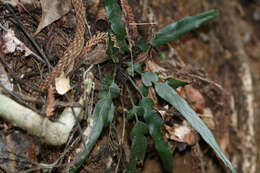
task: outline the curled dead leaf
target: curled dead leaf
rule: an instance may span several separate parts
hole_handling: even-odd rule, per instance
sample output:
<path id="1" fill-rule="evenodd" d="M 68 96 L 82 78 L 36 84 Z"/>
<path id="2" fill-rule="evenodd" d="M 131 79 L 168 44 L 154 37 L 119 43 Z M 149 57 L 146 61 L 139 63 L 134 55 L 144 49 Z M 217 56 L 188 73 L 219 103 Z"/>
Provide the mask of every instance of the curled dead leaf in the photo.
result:
<path id="1" fill-rule="evenodd" d="M 71 88 L 70 83 L 70 79 L 65 76 L 64 72 L 57 78 L 55 78 L 55 84 L 56 90 L 58 94 L 63 95 L 67 93 L 70 89 Z"/>
<path id="2" fill-rule="evenodd" d="M 152 71 L 150 72 L 156 72 L 154 73 L 158 72 L 162 73 L 163 72 L 167 72 L 168 70 L 155 63 L 155 62 L 151 60 L 147 60 L 149 61 L 146 61 L 146 65 L 150 67 L 148 68 Z"/>
<path id="3" fill-rule="evenodd" d="M 69 12 L 72 7 L 71 2 L 71 0 L 41 0 L 42 12 L 42 17 L 37 29 L 34 35 L 38 34 L 42 29 L 55 21 L 59 19 L 63 16 Z"/>
<path id="4" fill-rule="evenodd" d="M 25 56 L 28 56 L 33 53 L 27 46 L 18 39 L 17 39 L 13 30 L 12 29 L 8 29 L 3 35 L 3 46 L 2 44 L 3 53 L 7 54 L 8 53 L 12 53 L 16 51 L 17 50 L 23 51 L 25 52 Z"/>
<path id="5" fill-rule="evenodd" d="M 198 135 L 193 128 L 189 125 L 187 121 L 183 121 L 182 124 L 175 124 L 172 126 L 164 125 L 167 132 L 167 135 L 166 135 L 169 139 L 174 140 L 179 142 L 183 142 L 188 144 L 189 145 L 193 145 L 197 143 L 199 139 L 199 137 Z"/>

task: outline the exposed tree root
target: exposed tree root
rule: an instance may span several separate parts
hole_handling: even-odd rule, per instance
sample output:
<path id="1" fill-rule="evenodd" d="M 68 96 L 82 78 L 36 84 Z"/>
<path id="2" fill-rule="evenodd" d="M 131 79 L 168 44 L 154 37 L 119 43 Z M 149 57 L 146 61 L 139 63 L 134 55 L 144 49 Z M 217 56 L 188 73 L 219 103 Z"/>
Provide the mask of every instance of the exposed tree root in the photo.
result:
<path id="1" fill-rule="evenodd" d="M 62 145 L 66 143 L 70 134 L 70 133 L 76 122 L 75 117 L 74 119 L 72 108 L 65 108 L 60 117 L 56 122 L 52 122 L 47 117 L 43 117 L 29 109 L 17 103 L 11 99 L 4 95 L 0 94 L 0 117 L 6 120 L 15 126 L 21 128 L 25 130 L 29 133 L 37 136 L 41 138 L 45 142 L 51 145 Z M 75 113 L 76 117 L 79 117 L 81 108 L 73 108 Z"/>

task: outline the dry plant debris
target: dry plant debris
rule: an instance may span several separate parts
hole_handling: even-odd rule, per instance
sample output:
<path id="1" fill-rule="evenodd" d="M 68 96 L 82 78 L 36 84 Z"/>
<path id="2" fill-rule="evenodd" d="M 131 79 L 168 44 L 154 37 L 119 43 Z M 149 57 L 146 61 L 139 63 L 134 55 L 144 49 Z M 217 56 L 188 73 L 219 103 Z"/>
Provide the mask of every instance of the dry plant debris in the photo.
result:
<path id="1" fill-rule="evenodd" d="M 15 34 L 13 30 L 12 29 L 8 29 L 4 34 L 2 38 L 3 44 L 2 42 L 2 46 L 1 50 L 2 49 L 4 54 L 11 53 L 13 53 L 18 50 L 23 52 L 24 50 L 25 56 L 28 56 L 32 54 L 32 52 L 25 44 L 15 37 Z"/>

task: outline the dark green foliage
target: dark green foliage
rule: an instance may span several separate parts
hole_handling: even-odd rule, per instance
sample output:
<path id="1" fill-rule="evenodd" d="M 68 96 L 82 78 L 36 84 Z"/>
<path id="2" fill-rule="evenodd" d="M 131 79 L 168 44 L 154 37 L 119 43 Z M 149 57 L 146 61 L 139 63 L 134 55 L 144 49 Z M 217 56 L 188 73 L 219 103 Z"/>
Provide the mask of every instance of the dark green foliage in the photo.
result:
<path id="1" fill-rule="evenodd" d="M 151 101 L 153 101 L 149 98 L 145 98 L 145 100 L 142 99 L 141 104 L 143 106 L 144 110 L 144 115 L 145 123 L 148 125 L 149 129 L 149 133 L 151 136 L 154 142 L 155 147 L 160 156 L 161 161 L 162 161 L 164 169 L 168 172 L 170 173 L 172 172 L 173 164 L 173 158 L 172 154 L 170 150 L 170 147 L 168 143 L 164 141 L 163 135 L 161 131 L 161 127 L 163 123 L 163 122 L 160 115 L 156 111 L 152 109 L 153 104 L 151 104 Z"/>
<path id="2" fill-rule="evenodd" d="M 164 136 L 161 131 L 161 127 L 163 124 L 160 114 L 153 110 L 154 103 L 152 99 L 147 97 L 148 91 L 148 87 L 154 87 L 156 92 L 159 96 L 177 109 L 187 120 L 192 126 L 201 136 L 214 150 L 227 167 L 231 169 L 232 173 L 236 173 L 236 171 L 221 150 L 212 133 L 187 103 L 187 102 L 178 95 L 173 88 L 176 88 L 188 84 L 185 82 L 173 79 L 167 79 L 165 83 L 158 83 L 159 78 L 155 73 L 149 72 L 143 72 L 141 64 L 135 64 L 128 62 L 127 65 L 128 78 L 141 96 L 141 100 L 138 105 L 134 105 L 133 100 L 132 102 L 133 106 L 127 115 L 127 119 L 136 118 L 136 123 L 130 134 L 131 142 L 131 152 L 130 161 L 127 167 L 127 171 L 133 173 L 139 172 L 136 164 L 140 162 L 143 163 L 145 156 L 147 144 L 147 140 L 145 135 L 148 131 L 154 142 L 154 145 L 160 156 L 164 169 L 168 172 L 172 172 L 173 164 L 173 157 L 168 143 L 164 141 Z M 87 151 L 83 152 L 81 158 L 75 165 L 76 169 L 81 165 L 99 137 L 104 127 L 108 125 L 113 119 L 115 107 L 112 100 L 118 96 L 120 91 L 118 87 L 114 82 L 113 77 L 106 77 L 103 83 L 105 87 L 99 92 L 99 100 L 96 104 L 92 117 L 92 123 L 90 126 L 91 133 L 87 140 Z M 158 32 L 157 32 L 151 46 L 143 39 L 139 40 L 136 46 L 142 51 L 148 51 L 152 46 L 155 48 L 168 42 L 176 39 L 182 35 L 197 28 L 206 23 L 216 18 L 219 14 L 218 10 L 212 10 L 193 16 L 188 17 L 168 25 Z M 120 17 L 120 8 L 116 0 L 104 0 L 106 10 L 111 24 L 111 28 L 117 39 L 118 46 L 120 47 L 119 52 L 122 54 L 128 51 L 128 46 L 126 42 L 126 34 L 123 23 Z M 117 64 L 116 51 L 110 38 L 109 39 L 107 52 Z M 144 86 L 136 86 L 133 80 L 130 76 L 134 77 L 136 71 L 141 77 Z M 140 121 L 139 118 L 144 120 L 144 122 Z"/>
<path id="3" fill-rule="evenodd" d="M 118 87 L 113 81 L 111 76 L 106 76 L 104 82 L 105 87 L 100 91 L 99 96 L 99 101 L 96 103 L 93 114 L 90 118 L 90 122 L 89 126 L 90 132 L 88 137 L 87 135 L 86 146 L 87 151 L 83 151 L 80 155 L 80 156 L 79 160 L 75 163 L 75 167 L 70 170 L 70 172 L 75 172 L 79 168 L 86 158 L 88 154 L 89 154 L 100 135 L 104 127 L 108 125 L 108 123 L 112 121 L 113 119 L 115 107 L 112 101 L 112 99 L 117 97 L 119 95 L 120 91 Z"/>
<path id="4" fill-rule="evenodd" d="M 138 106 L 134 105 L 130 111 L 128 112 L 127 117 L 128 120 L 133 118 L 135 115 L 138 116 L 143 116 L 144 112 L 144 110 L 142 106 Z"/>
<path id="5" fill-rule="evenodd" d="M 144 136 L 147 132 L 148 134 L 148 128 L 146 124 L 140 121 L 137 121 L 134 127 L 131 132 L 130 136 L 132 144 L 131 145 L 131 152 L 130 161 L 127 167 L 127 172 L 130 173 L 136 173 L 141 172 L 135 167 L 137 167 L 137 163 L 143 163 L 146 151 L 147 145 L 147 140 L 145 136 Z"/>
<path id="6" fill-rule="evenodd" d="M 170 78 L 166 80 L 167 84 L 174 88 L 176 88 L 187 85 L 189 83 L 182 81 L 171 78 Z"/>
<path id="7" fill-rule="evenodd" d="M 137 42 L 137 46 L 140 50 L 145 51 L 147 51 L 150 47 L 150 46 L 143 37 L 142 39 L 141 39 Z"/>
<path id="8" fill-rule="evenodd" d="M 120 48 L 120 53 L 122 54 L 128 50 L 128 46 L 125 39 L 126 35 L 125 28 L 120 16 L 121 14 L 120 6 L 118 5 L 116 0 L 104 0 L 106 12 L 107 12 L 109 19 L 109 20 L 111 23 L 111 28 L 115 35 L 117 39 L 118 44 Z"/>
<path id="9" fill-rule="evenodd" d="M 171 41 L 175 40 L 181 36 L 182 35 L 188 32 L 196 29 L 200 27 L 201 25 L 206 23 L 214 19 L 219 16 L 219 11 L 215 9 L 193 16 L 190 16 L 183 19 L 174 23 L 168 25 L 156 33 L 154 40 L 152 42 L 152 46 L 157 47 Z"/>

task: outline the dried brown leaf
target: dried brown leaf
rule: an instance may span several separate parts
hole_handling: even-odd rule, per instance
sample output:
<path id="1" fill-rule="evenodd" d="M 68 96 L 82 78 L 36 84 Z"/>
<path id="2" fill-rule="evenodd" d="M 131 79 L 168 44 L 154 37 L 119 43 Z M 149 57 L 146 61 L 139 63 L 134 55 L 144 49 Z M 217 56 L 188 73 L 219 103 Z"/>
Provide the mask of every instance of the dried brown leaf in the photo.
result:
<path id="1" fill-rule="evenodd" d="M 42 12 L 42 17 L 37 29 L 35 33 L 35 35 L 39 33 L 42 29 L 55 21 L 59 19 L 63 16 L 69 12 L 72 7 L 71 4 L 71 0 L 41 0 Z"/>
<path id="2" fill-rule="evenodd" d="M 3 51 L 4 54 L 16 52 L 14 51 L 18 50 L 23 51 L 25 52 L 25 56 L 27 56 L 33 53 L 27 46 L 18 39 L 17 39 L 13 30 L 12 29 L 8 29 L 3 35 L 3 43 L 1 47 L 2 47 Z"/>
<path id="3" fill-rule="evenodd" d="M 162 73 L 163 72 L 167 72 L 168 70 L 162 67 L 153 61 L 151 60 L 147 60 L 146 63 L 148 67 L 149 65 L 149 69 L 150 68 L 152 72 L 157 73 L 158 72 Z"/>
<path id="4" fill-rule="evenodd" d="M 92 56 L 92 60 L 89 56 L 98 44 L 105 44 L 108 38 L 108 37 L 107 33 L 103 32 L 102 32 L 92 37 L 92 38 L 88 40 L 81 53 L 77 58 L 76 61 L 79 61 L 82 57 L 86 57 L 86 63 L 89 64 L 89 61 L 94 63 L 95 64 L 102 62 L 104 61 L 100 61 L 95 62 Z M 114 35 L 111 35 L 111 40 L 114 42 L 116 47 L 117 47 L 116 39 Z M 99 46 L 102 47 L 102 45 Z M 96 49 L 101 49 L 99 48 L 98 48 Z M 102 57 L 101 60 L 103 60 Z M 103 54 L 102 52 L 101 54 Z"/>
<path id="5" fill-rule="evenodd" d="M 154 88 L 150 87 L 148 90 L 148 97 L 152 99 L 155 105 L 158 105 L 158 101 Z"/>
<path id="6" fill-rule="evenodd" d="M 149 51 L 144 51 L 146 52 L 142 52 L 135 58 L 134 62 L 135 60 L 135 63 L 140 63 L 140 64 L 144 61 L 149 57 L 148 52 Z"/>
<path id="7" fill-rule="evenodd" d="M 71 88 L 70 83 L 69 77 L 68 79 L 64 73 L 63 71 L 62 74 L 57 78 L 55 78 L 55 84 L 56 90 L 58 94 L 63 95 L 67 93 L 70 89 Z"/>
<path id="8" fill-rule="evenodd" d="M 106 53 L 106 45 L 104 44 L 98 44 L 93 50 L 89 52 L 87 57 L 84 61 L 85 64 L 90 65 L 95 64 L 99 64 L 109 59 L 108 55 Z"/>
<path id="9" fill-rule="evenodd" d="M 179 142 L 183 142 L 188 144 L 189 145 L 193 145 L 197 143 L 199 139 L 199 137 L 197 133 L 194 130 L 188 123 L 185 119 L 181 125 L 177 124 L 175 124 L 171 127 L 172 126 L 165 125 L 165 128 L 167 132 L 167 135 L 166 135 L 169 139 L 174 140 Z"/>

